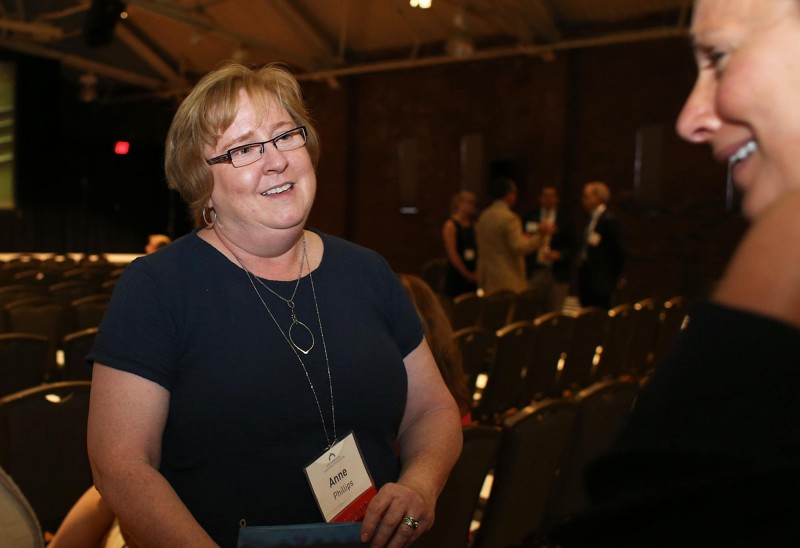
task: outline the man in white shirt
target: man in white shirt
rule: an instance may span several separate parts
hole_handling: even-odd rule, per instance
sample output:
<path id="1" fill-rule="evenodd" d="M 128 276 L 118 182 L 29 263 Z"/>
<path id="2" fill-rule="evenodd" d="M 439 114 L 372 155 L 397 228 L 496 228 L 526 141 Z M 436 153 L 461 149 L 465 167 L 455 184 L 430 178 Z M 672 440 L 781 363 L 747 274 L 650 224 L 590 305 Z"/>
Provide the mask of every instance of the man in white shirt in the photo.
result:
<path id="1" fill-rule="evenodd" d="M 574 245 L 573 228 L 570 221 L 559 208 L 559 193 L 555 186 L 543 186 L 538 197 L 538 207 L 523 217 L 523 230 L 529 234 L 544 233 L 541 245 L 536 254 L 531 254 L 526 257 L 526 264 L 529 286 L 540 294 L 543 302 L 543 312 L 554 310 L 561 310 L 569 291 L 572 250 Z"/>
<path id="2" fill-rule="evenodd" d="M 607 205 L 610 199 L 610 190 L 604 182 L 591 182 L 584 185 L 582 200 L 584 208 L 589 214 L 589 219 L 583 233 L 583 240 L 578 262 L 578 272 L 579 298 L 582 307 L 595 306 L 606 309 L 611 308 L 613 295 L 622 272 L 624 261 L 624 252 L 621 241 L 620 225 L 607 209 Z"/>

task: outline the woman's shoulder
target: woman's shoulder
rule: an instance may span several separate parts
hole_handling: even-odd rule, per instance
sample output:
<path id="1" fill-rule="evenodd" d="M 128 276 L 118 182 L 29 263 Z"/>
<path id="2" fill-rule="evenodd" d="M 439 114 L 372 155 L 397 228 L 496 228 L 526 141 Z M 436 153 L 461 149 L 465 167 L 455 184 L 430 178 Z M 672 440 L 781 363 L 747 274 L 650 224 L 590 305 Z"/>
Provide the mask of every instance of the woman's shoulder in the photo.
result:
<path id="1" fill-rule="evenodd" d="M 314 229 L 310 229 L 322 239 L 326 255 L 329 251 L 331 255 L 368 258 L 377 259 L 381 258 L 380 254 L 376 251 L 367 247 L 350 241 L 340 237 L 334 236 Z"/>
<path id="2" fill-rule="evenodd" d="M 213 254 L 209 253 L 212 248 L 199 238 L 197 232 L 193 231 L 178 238 L 168 245 L 153 253 L 141 256 L 133 260 L 122 274 L 128 277 L 138 275 L 146 275 L 176 280 L 197 268 L 207 267 L 213 259 Z"/>
<path id="3" fill-rule="evenodd" d="M 314 230 L 322 239 L 324 247 L 324 252 L 321 264 L 321 273 L 341 278 L 345 277 L 350 280 L 384 278 L 390 275 L 394 276 L 394 272 L 389 263 L 378 251 L 350 241 Z"/>

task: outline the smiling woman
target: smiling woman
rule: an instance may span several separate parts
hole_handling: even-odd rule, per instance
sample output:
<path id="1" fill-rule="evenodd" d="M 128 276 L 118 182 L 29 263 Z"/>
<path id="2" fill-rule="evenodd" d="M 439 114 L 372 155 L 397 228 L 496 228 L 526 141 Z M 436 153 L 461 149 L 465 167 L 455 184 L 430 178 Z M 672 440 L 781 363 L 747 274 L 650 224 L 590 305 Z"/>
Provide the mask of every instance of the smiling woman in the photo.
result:
<path id="1" fill-rule="evenodd" d="M 176 188 L 205 225 L 158 251 L 132 262 L 121 276 L 89 357 L 94 363 L 89 431 L 89 450 L 97 488 L 137 546 L 235 546 L 242 525 L 288 525 L 338 520 L 361 521 L 361 540 L 376 546 L 400 547 L 414 541 L 433 524 L 436 499 L 461 448 L 460 413 L 437 368 L 410 299 L 386 261 L 376 253 L 305 226 L 315 195 L 319 141 L 294 77 L 274 65 L 255 70 L 228 64 L 203 78 L 179 108 L 167 138 L 165 167 L 170 188 Z M 317 469 L 333 454 L 354 484 L 346 490 Z"/>
<path id="2" fill-rule="evenodd" d="M 677 123 L 679 135 L 692 142 L 710 144 L 716 160 L 730 164 L 733 181 L 744 192 L 743 209 L 747 217 L 754 218 L 783 193 L 800 185 L 800 168 L 794 148 L 786 145 L 800 139 L 800 109 L 796 105 L 800 88 L 800 74 L 796 53 L 800 47 L 800 34 L 798 30 L 798 4 L 793 0 L 762 2 L 751 0 L 734 2 L 735 8 L 725 1 L 702 1 L 696 5 L 692 29 L 698 74 L 695 86 L 682 111 Z"/>
<path id="3" fill-rule="evenodd" d="M 709 144 L 717 161 L 730 164 L 734 183 L 745 192 L 743 207 L 752 223 L 709 302 L 700 302 L 691 309 L 688 324 L 671 352 L 646 383 L 612 451 L 588 467 L 585 485 L 592 504 L 588 510 L 553 529 L 552 537 L 563 547 L 716 546 L 796 546 L 800 535 L 800 499 L 790 494 L 800 490 L 800 275 L 800 164 L 797 160 L 800 130 L 800 4 L 797 0 L 697 0 L 691 27 L 698 66 L 698 79 L 677 123 L 678 132 L 689 141 Z"/>

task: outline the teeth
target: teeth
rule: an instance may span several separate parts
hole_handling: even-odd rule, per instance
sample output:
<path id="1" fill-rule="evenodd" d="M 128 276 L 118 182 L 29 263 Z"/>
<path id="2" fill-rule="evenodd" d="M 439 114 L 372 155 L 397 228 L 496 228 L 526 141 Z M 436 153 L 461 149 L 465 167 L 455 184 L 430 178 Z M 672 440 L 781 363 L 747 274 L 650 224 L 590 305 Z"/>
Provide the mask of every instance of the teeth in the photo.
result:
<path id="1" fill-rule="evenodd" d="M 278 194 L 284 192 L 288 190 L 293 186 L 291 182 L 286 184 L 278 187 L 273 188 L 262 193 L 261 194 L 265 196 Z"/>
<path id="2" fill-rule="evenodd" d="M 755 141 L 750 141 L 743 146 L 734 154 L 729 158 L 729 163 L 732 164 L 743 160 L 756 151 L 758 147 Z"/>

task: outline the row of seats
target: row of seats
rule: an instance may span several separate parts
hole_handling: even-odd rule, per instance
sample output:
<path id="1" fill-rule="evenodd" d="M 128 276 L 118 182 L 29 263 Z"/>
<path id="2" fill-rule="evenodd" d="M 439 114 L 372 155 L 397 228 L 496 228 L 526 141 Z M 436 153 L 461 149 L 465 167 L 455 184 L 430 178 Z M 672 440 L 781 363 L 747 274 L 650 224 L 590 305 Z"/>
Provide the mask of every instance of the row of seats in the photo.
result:
<path id="1" fill-rule="evenodd" d="M 41 290 L 34 290 L 19 286 L 0 286 L 0 333 L 9 332 L 28 332 L 60 337 L 70 332 L 98 325 L 110 301 L 111 294 L 87 287 L 83 287 L 79 290 L 86 293 L 79 296 L 69 297 Z M 74 290 L 75 295 L 80 294 Z"/>
<path id="2" fill-rule="evenodd" d="M 17 284 L 25 284 L 47 286 L 63 281 L 72 280 L 88 280 L 100 283 L 115 279 L 126 265 L 99 259 L 82 261 L 78 262 L 65 256 L 58 256 L 54 258 L 41 260 L 30 257 L 0 263 L 0 285 Z"/>
<path id="3" fill-rule="evenodd" d="M 521 408 L 535 400 L 562 395 L 565 391 L 574 392 L 600 380 L 617 378 L 627 375 L 633 378 L 644 378 L 665 353 L 680 330 L 686 314 L 685 300 L 679 296 L 662 303 L 650 299 L 620 305 L 609 311 L 591 307 L 582 308 L 573 313 L 553 312 L 545 314 L 532 321 L 522 320 L 511 323 L 494 332 L 475 326 L 457 330 L 453 335 L 459 346 L 472 391 L 477 395 L 472 414 L 477 420 L 496 424 L 507 410 Z"/>
<path id="4" fill-rule="evenodd" d="M 520 292 L 516 292 L 506 289 L 499 289 L 486 293 L 470 292 L 459 295 L 452 299 L 446 295 L 439 293 L 438 295 L 451 321 L 452 328 L 456 330 L 468 327 L 482 327 L 493 332 L 512 322 L 523 320 L 532 320 L 547 312 L 548 299 L 546 294 L 538 289 L 530 288 Z"/>
<path id="5" fill-rule="evenodd" d="M 607 449 L 628 413 L 639 387 L 634 381 L 612 380 L 596 383 L 570 398 L 547 399 L 530 405 L 508 417 L 499 426 L 475 425 L 463 427 L 464 448 L 437 502 L 436 520 L 432 529 L 418 541 L 417 546 L 444 548 L 501 548 L 542 539 L 549 526 L 584 508 L 586 502 L 581 480 L 585 465 Z M 44 531 L 54 532 L 74 502 L 92 483 L 86 449 L 86 429 L 90 384 L 86 380 L 46 384 L 0 398 L 0 466 L 11 476 L 30 504 Z M 486 496 L 484 487 L 487 477 L 491 479 L 491 488 Z"/>
<path id="6" fill-rule="evenodd" d="M 46 382 L 61 380 L 87 380 L 91 373 L 83 360 L 94 342 L 98 327 L 110 300 L 110 292 L 102 291 L 98 283 L 86 280 L 72 280 L 57 283 L 47 287 L 25 284 L 0 285 L 0 396 Z"/>
<path id="7" fill-rule="evenodd" d="M 510 546 L 546 545 L 546 532 L 552 525 L 585 508 L 586 497 L 582 484 L 582 475 L 586 465 L 608 449 L 628 414 L 638 390 L 638 384 L 633 381 L 611 380 L 596 383 L 569 398 L 553 398 L 534 403 L 509 416 L 498 426 L 483 425 L 465 426 L 463 450 L 437 503 L 436 518 L 433 528 L 417 542 L 417 546 L 443 548 L 506 548 Z M 481 495 L 487 474 L 492 482 L 488 495 Z"/>
<path id="8" fill-rule="evenodd" d="M 4 516 L 3 524 L 15 538 L 0 537 L 7 542 L 20 542 L 20 546 L 43 546 L 42 531 L 54 532 L 75 502 L 93 482 L 86 449 L 86 431 L 90 384 L 88 380 L 90 373 L 84 359 L 92 345 L 102 316 L 122 265 L 111 263 L 100 256 L 88 256 L 77 262 L 67 256 L 57 255 L 44 261 L 28 255 L 0 263 L 0 467 L 11 479 L 3 476 L 1 499 L 9 501 L 9 508 L 18 509 L 16 526 L 8 521 L 13 515 Z M 69 378 L 68 382 L 51 382 Z"/>
<path id="9" fill-rule="evenodd" d="M 66 380 L 91 380 L 91 371 L 85 359 L 94 343 L 98 329 L 94 327 L 68 334 L 59 343 L 54 357 L 52 342 L 44 336 L 27 333 L 12 333 L 0 334 L 0 397 L 47 382 Z"/>

